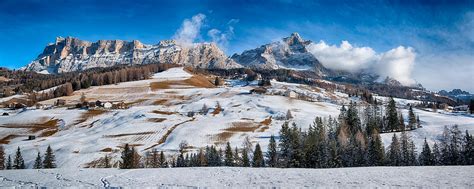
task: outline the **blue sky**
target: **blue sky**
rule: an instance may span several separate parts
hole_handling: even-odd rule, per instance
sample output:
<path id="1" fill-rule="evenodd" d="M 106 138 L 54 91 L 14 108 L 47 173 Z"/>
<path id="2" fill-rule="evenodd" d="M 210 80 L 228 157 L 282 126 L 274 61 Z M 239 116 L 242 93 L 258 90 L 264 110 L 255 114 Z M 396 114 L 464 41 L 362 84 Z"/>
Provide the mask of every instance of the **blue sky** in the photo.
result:
<path id="1" fill-rule="evenodd" d="M 213 29 L 225 34 L 225 39 L 221 40 L 221 47 L 230 55 L 270 42 L 297 32 L 304 38 L 317 42 L 324 40 L 327 44 L 338 45 L 345 40 L 355 47 L 369 47 L 378 53 L 386 52 L 399 46 L 412 47 L 416 55 L 412 77 L 430 89 L 436 90 L 444 88 L 461 88 L 474 92 L 473 78 L 474 62 L 473 54 L 474 50 L 474 1 L 306 1 L 294 1 L 290 0 L 274 1 L 157 1 L 153 0 L 121 1 L 102 1 L 84 0 L 78 1 L 56 0 L 0 0 L 0 66 L 18 68 L 30 62 L 41 52 L 46 44 L 54 41 L 56 36 L 72 36 L 91 41 L 102 39 L 118 39 L 131 40 L 136 39 L 148 44 L 154 44 L 162 40 L 172 38 L 185 20 L 199 14 L 206 15 L 195 42 L 210 41 L 214 39 L 207 33 Z"/>

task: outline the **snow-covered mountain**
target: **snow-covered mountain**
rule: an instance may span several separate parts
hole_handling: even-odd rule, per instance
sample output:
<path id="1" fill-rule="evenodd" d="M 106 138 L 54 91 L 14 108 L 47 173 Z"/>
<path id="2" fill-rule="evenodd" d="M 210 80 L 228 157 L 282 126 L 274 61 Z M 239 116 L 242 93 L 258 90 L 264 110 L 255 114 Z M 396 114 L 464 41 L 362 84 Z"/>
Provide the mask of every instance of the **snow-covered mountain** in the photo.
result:
<path id="1" fill-rule="evenodd" d="M 235 68 L 240 66 L 226 56 L 222 50 L 218 48 L 216 44 L 212 43 L 200 43 L 189 45 L 182 45 L 173 40 L 164 40 L 155 45 L 146 45 L 136 40 L 129 42 L 121 40 L 100 40 L 96 42 L 90 42 L 71 37 L 64 38 L 58 37 L 55 42 L 47 45 L 42 53 L 32 62 L 22 69 L 26 70 L 39 72 L 56 73 L 78 71 L 98 67 L 109 67 L 122 64 L 131 64 L 166 63 L 171 63 L 203 68 Z"/>
<path id="2" fill-rule="evenodd" d="M 304 69 L 315 69 L 316 72 L 322 72 L 326 70 L 314 55 L 307 50 L 307 46 L 312 42 L 308 40 L 303 40 L 298 33 L 292 33 L 291 36 L 284 38 L 280 41 L 275 42 L 261 46 L 255 49 L 245 51 L 241 54 L 234 54 L 231 59 L 242 65 L 247 67 L 261 69 L 276 69 L 281 68 Z"/>

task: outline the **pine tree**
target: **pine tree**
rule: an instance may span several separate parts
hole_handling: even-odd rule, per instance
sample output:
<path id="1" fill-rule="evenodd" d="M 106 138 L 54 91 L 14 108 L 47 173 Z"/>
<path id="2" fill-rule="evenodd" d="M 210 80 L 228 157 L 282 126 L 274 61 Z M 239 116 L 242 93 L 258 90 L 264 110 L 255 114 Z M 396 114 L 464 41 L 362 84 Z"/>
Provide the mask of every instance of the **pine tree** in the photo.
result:
<path id="1" fill-rule="evenodd" d="M 16 155 L 14 161 L 13 168 L 16 169 L 25 169 L 25 166 L 23 158 L 21 154 L 20 147 L 18 147 L 17 150 Z"/>
<path id="2" fill-rule="evenodd" d="M 160 167 L 164 168 L 168 167 L 168 163 L 165 156 L 163 151 L 161 151 L 160 154 L 160 162 L 159 160 L 160 164 Z"/>
<path id="3" fill-rule="evenodd" d="M 233 156 L 232 149 L 229 142 L 228 141 L 226 146 L 225 153 L 224 165 L 227 166 L 234 166 L 234 160 Z"/>
<path id="4" fill-rule="evenodd" d="M 430 147 L 427 142 L 426 137 L 424 140 L 423 148 L 421 153 L 419 157 L 419 161 L 420 165 L 424 165 L 425 166 L 430 165 L 434 165 L 434 160 L 433 155 L 431 151 Z"/>
<path id="5" fill-rule="evenodd" d="M 288 109 L 287 112 L 286 117 L 285 115 L 286 120 L 289 120 L 293 118 L 291 111 Z"/>
<path id="6" fill-rule="evenodd" d="M 408 120 L 409 118 L 408 122 L 409 120 L 408 127 L 411 131 L 412 130 L 416 129 L 417 125 L 417 119 L 413 111 L 413 109 L 411 105 L 409 108 L 409 116 Z"/>
<path id="7" fill-rule="evenodd" d="M 43 163 L 43 167 L 47 169 L 54 168 L 56 168 L 55 160 L 55 156 L 50 146 L 48 145 L 47 149 L 45 153 Z"/>
<path id="8" fill-rule="evenodd" d="M 402 131 L 400 139 L 401 147 L 400 145 L 401 154 L 401 158 L 400 165 L 404 166 L 408 166 L 409 164 L 409 158 L 410 154 L 409 149 L 409 137 L 406 131 Z"/>
<path id="9" fill-rule="evenodd" d="M 471 99 L 470 101 L 469 108 L 469 112 L 472 114 L 474 114 L 474 99 Z"/>
<path id="10" fill-rule="evenodd" d="M 6 164 L 5 159 L 5 154 L 3 145 L 0 145 L 0 170 L 6 169 L 5 168 L 5 162 Z"/>
<path id="11" fill-rule="evenodd" d="M 389 165 L 394 166 L 399 166 L 401 163 L 401 155 L 400 144 L 397 136 L 394 134 L 392 138 L 392 142 L 389 148 L 388 154 L 387 156 Z"/>
<path id="12" fill-rule="evenodd" d="M 400 112 L 398 113 L 399 117 L 399 120 L 400 124 L 399 129 L 400 131 L 404 131 L 406 130 L 406 126 L 404 122 L 403 114 Z"/>
<path id="13" fill-rule="evenodd" d="M 233 156 L 234 160 L 234 166 L 238 166 L 236 167 L 242 166 L 242 162 L 240 161 L 242 161 L 240 157 L 239 156 L 238 150 L 236 146 L 233 154 L 234 158 Z"/>
<path id="14" fill-rule="evenodd" d="M 273 135 L 271 135 L 270 140 L 268 147 L 267 154 L 266 153 L 268 161 L 267 163 L 269 167 L 277 167 L 277 151 L 276 147 L 277 147 L 275 139 Z"/>
<path id="15" fill-rule="evenodd" d="M 391 97 L 387 106 L 386 111 L 386 116 L 388 120 L 388 126 L 387 124 L 388 129 L 392 132 L 396 131 L 399 127 L 399 122 L 397 113 L 396 104 L 393 98 Z"/>
<path id="16" fill-rule="evenodd" d="M 111 167 L 109 158 L 107 154 L 105 154 L 104 159 L 104 163 L 103 167 L 106 168 L 110 168 Z"/>
<path id="17" fill-rule="evenodd" d="M 381 138 L 377 131 L 375 130 L 374 129 L 371 139 L 370 137 L 370 141 L 368 149 L 368 153 L 369 165 L 376 166 L 382 166 L 384 163 L 384 156 L 385 152 L 384 151 L 384 147 L 382 143 Z"/>
<path id="18" fill-rule="evenodd" d="M 263 156 L 259 143 L 257 143 L 257 146 L 256 144 L 254 153 L 253 157 L 252 166 L 255 167 L 264 167 L 265 165 Z"/>
<path id="19" fill-rule="evenodd" d="M 436 165 L 443 165 L 442 158 L 441 150 L 440 149 L 437 143 L 435 142 L 433 146 L 433 164 Z"/>
<path id="20" fill-rule="evenodd" d="M 473 165 L 474 163 L 474 144 L 473 140 L 472 135 L 471 136 L 467 130 L 466 129 L 464 138 L 463 155 L 463 164 L 466 165 Z"/>
<path id="21" fill-rule="evenodd" d="M 35 169 L 39 169 L 43 168 L 42 161 L 40 154 L 40 152 L 38 152 L 35 161 L 33 168 Z"/>
<path id="22" fill-rule="evenodd" d="M 9 154 L 7 161 L 6 166 L 5 166 L 7 170 L 12 169 L 12 162 L 11 157 Z"/>
<path id="23" fill-rule="evenodd" d="M 132 167 L 132 153 L 128 143 L 126 145 L 125 143 L 124 150 L 122 152 L 121 157 L 122 161 L 120 165 L 120 168 L 123 169 L 131 169 Z"/>
<path id="24" fill-rule="evenodd" d="M 242 166 L 245 167 L 250 167 L 250 162 L 247 151 L 244 147 L 242 154 Z"/>
<path id="25" fill-rule="evenodd" d="M 204 154 L 202 147 L 199 151 L 198 156 L 199 166 L 207 166 L 207 164 L 208 166 L 207 161 L 205 153 Z"/>

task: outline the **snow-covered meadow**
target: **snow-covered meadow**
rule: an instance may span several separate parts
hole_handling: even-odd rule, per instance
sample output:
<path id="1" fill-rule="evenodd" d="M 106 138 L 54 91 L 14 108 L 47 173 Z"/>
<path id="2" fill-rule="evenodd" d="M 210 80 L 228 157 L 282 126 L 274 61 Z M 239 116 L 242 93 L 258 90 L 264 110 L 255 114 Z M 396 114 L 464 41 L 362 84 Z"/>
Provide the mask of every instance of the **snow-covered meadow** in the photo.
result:
<path id="1" fill-rule="evenodd" d="M 369 167 L 322 169 L 293 169 L 259 168 L 214 167 L 182 168 L 140 169 L 125 170 L 115 169 L 70 169 L 10 170 L 0 171 L 0 187 L 5 188 L 11 187 L 22 188 L 39 188 L 43 187 L 54 188 L 96 188 L 105 187 L 146 188 L 474 188 L 474 166 L 427 166 L 425 167 Z"/>
<path id="2" fill-rule="evenodd" d="M 90 100 L 113 101 L 121 100 L 130 105 L 130 108 L 121 110 L 109 110 L 92 112 L 85 110 L 61 108 L 18 110 L 20 111 L 0 110 L 0 114 L 7 111 L 10 116 L 0 116 L 0 137 L 9 141 L 5 146 L 7 155 L 12 155 L 18 146 L 22 148 L 22 152 L 27 167 L 31 167 L 38 151 L 42 153 L 49 144 L 55 151 L 58 168 L 73 168 L 94 167 L 99 159 L 107 155 L 115 162 L 119 161 L 121 148 L 126 142 L 135 147 L 142 153 L 153 148 L 164 152 L 168 155 L 174 155 L 181 142 L 185 141 L 189 146 L 188 150 L 192 151 L 208 145 L 217 145 L 221 148 L 228 140 L 233 147 L 242 147 L 244 139 L 248 137 L 254 145 L 259 142 L 266 151 L 270 135 L 277 135 L 284 121 L 280 119 L 289 109 L 294 118 L 290 120 L 304 129 L 310 125 L 316 116 L 325 117 L 339 115 L 340 103 L 346 103 L 350 100 L 358 100 L 338 92 L 330 92 L 320 88 L 272 81 L 271 93 L 283 93 L 288 90 L 296 91 L 322 101 L 313 102 L 295 99 L 280 95 L 249 94 L 250 89 L 256 88 L 255 84 L 245 85 L 230 81 L 230 85 L 214 88 L 205 88 L 192 83 L 193 76 L 180 68 L 174 68 L 155 74 L 151 79 L 90 88 L 75 92 L 73 96 L 61 97 L 71 104 L 78 103 L 82 93 Z M 468 130 L 474 134 L 474 117 L 458 114 L 451 114 L 444 112 L 432 112 L 416 109 L 415 113 L 419 115 L 423 128 L 410 132 L 419 150 L 425 137 L 432 143 L 442 132 L 445 125 L 458 124 L 461 131 Z M 384 145 L 389 145 L 392 134 L 382 134 Z M 400 106 L 412 102 L 402 99 L 396 99 Z M 209 109 L 206 114 L 199 113 L 205 104 Z M 34 140 L 26 140 L 29 134 L 39 136 Z M 53 104 L 55 99 L 42 102 L 44 104 Z M 45 123 L 58 123 L 56 128 Z M 216 112 L 217 103 L 222 108 Z M 407 112 L 403 111 L 406 117 Z"/>

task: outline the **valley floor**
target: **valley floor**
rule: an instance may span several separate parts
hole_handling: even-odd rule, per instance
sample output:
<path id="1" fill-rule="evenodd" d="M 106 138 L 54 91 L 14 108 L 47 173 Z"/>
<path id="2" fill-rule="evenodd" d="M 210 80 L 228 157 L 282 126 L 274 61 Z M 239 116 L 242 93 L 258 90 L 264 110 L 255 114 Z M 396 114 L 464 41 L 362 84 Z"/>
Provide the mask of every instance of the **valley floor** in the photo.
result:
<path id="1" fill-rule="evenodd" d="M 474 166 L 427 166 L 423 167 L 371 167 L 324 169 L 289 169 L 267 168 L 238 168 L 220 167 L 141 169 L 124 170 L 114 169 L 67 169 L 35 170 L 31 169 L 25 170 L 10 170 L 0 171 L 0 188 L 11 187 L 27 188 L 38 187 L 71 188 L 126 187 L 132 187 L 136 188 L 151 187 L 178 188 L 204 187 L 209 188 L 269 188 L 273 187 L 282 188 L 346 188 L 350 187 L 365 188 L 474 188 Z"/>

